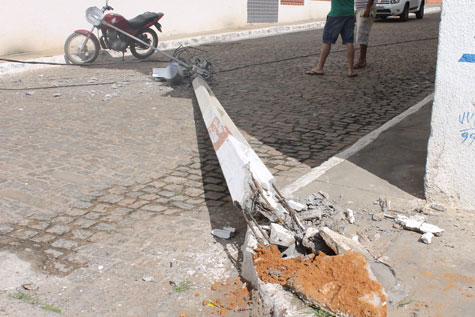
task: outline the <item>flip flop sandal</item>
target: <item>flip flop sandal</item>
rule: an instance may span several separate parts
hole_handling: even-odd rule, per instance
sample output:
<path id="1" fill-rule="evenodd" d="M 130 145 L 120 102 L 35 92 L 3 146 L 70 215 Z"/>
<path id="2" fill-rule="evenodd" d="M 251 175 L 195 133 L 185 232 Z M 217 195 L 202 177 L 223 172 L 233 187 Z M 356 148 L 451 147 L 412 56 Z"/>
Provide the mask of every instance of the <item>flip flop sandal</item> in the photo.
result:
<path id="1" fill-rule="evenodd" d="M 365 68 L 367 65 L 367 63 L 360 65 L 354 65 L 354 67 L 352 68 L 357 69 Z"/>
<path id="2" fill-rule="evenodd" d="M 305 74 L 310 75 L 324 75 L 324 73 L 322 72 L 317 72 L 313 70 L 308 70 L 310 71 L 305 71 Z"/>

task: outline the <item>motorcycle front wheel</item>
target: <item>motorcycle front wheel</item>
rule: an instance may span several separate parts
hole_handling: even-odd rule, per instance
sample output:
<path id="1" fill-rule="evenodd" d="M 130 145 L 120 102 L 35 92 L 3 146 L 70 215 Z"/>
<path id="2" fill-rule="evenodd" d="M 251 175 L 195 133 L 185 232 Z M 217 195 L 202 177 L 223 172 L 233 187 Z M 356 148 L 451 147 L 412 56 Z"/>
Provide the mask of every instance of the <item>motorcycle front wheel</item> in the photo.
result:
<path id="1" fill-rule="evenodd" d="M 85 34 L 79 33 L 72 33 L 67 39 L 65 43 L 64 48 L 66 58 L 74 64 L 78 64 L 78 65 L 91 63 L 95 61 L 98 56 L 99 52 L 99 47 L 97 43 Z"/>
<path id="2" fill-rule="evenodd" d="M 153 54 L 155 50 L 151 47 L 148 47 L 143 44 L 135 42 L 130 45 L 130 49 L 133 56 L 137 58 L 142 59 L 146 58 Z M 158 37 L 154 30 L 147 28 L 137 35 L 136 37 L 140 39 L 146 43 L 156 48 L 158 43 Z"/>

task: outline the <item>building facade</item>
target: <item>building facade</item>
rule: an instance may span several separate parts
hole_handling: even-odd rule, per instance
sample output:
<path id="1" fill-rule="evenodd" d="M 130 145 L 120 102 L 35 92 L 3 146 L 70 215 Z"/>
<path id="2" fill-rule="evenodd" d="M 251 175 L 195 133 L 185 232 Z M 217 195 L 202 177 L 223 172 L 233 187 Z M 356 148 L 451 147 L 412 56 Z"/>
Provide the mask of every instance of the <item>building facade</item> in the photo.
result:
<path id="1" fill-rule="evenodd" d="M 245 26 L 251 23 L 289 23 L 293 22 L 324 19 L 330 9 L 329 1 L 303 0 L 187 0 L 140 0 L 136 1 L 120 0 L 110 0 L 109 4 L 115 8 L 115 12 L 120 14 L 129 19 L 146 11 L 161 12 L 165 14 L 161 21 L 163 28 L 162 38 L 177 36 L 185 34 L 189 36 L 197 33 Z M 37 1 L 33 0 L 15 1 L 8 0 L 3 3 L 0 12 L 0 55 L 6 55 L 25 52 L 57 49 L 62 47 L 67 36 L 77 29 L 91 29 L 85 18 L 85 11 L 88 7 L 95 6 L 101 7 L 105 4 L 105 0 L 89 0 L 75 1 L 53 0 Z"/>

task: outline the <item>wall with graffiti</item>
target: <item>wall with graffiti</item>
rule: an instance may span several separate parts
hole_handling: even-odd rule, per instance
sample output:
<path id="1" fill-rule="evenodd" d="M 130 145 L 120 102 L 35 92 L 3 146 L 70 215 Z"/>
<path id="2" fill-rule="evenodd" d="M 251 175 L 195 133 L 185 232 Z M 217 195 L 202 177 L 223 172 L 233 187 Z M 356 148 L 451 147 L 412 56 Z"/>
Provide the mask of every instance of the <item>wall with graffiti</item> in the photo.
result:
<path id="1" fill-rule="evenodd" d="M 429 141 L 426 174 L 426 195 L 428 200 L 448 203 L 459 208 L 475 210 L 475 144 L 475 0 L 443 1 L 441 19 L 435 93 L 431 126 L 431 136 Z"/>

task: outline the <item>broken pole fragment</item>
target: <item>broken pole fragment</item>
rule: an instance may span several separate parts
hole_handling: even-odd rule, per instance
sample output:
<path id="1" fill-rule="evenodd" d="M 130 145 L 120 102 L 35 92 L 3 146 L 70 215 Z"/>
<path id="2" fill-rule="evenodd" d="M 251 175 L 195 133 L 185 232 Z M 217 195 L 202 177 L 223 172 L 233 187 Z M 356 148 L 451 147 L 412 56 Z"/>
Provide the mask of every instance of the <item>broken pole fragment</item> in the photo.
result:
<path id="1" fill-rule="evenodd" d="M 288 205 L 283 197 L 279 194 L 274 185 L 274 177 L 251 147 L 229 116 L 204 79 L 197 75 L 192 83 L 205 124 L 218 159 L 234 204 L 242 210 L 245 219 L 256 237 L 261 243 L 268 244 L 267 234 L 259 228 L 253 216 L 257 211 L 267 218 L 271 222 L 279 222 L 290 230 L 295 232 L 303 237 L 304 229 L 300 221 L 295 217 L 294 212 Z"/>

